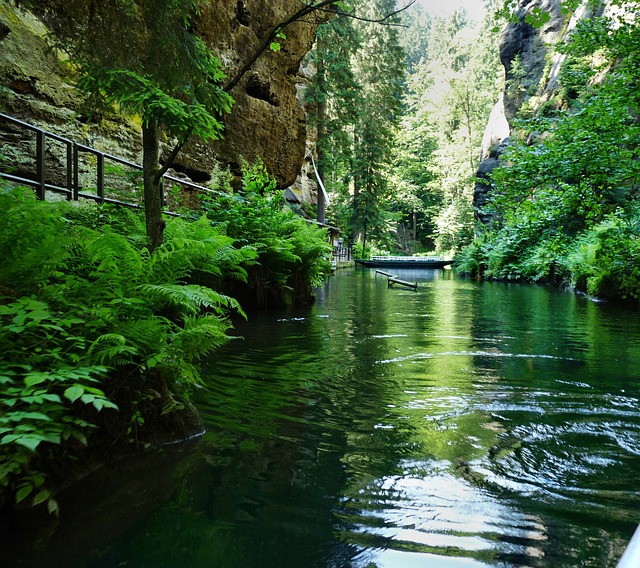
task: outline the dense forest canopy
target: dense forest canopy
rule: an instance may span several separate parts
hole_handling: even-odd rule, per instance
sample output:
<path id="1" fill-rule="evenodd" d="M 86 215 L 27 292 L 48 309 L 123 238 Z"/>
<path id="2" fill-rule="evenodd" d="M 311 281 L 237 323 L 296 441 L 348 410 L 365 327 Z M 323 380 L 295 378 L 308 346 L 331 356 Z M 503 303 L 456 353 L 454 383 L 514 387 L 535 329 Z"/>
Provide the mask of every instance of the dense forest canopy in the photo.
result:
<path id="1" fill-rule="evenodd" d="M 320 27 L 315 48 L 308 58 L 317 71 L 306 97 L 311 103 L 310 122 L 317 134 L 319 162 L 327 188 L 333 195 L 329 217 L 332 222 L 346 229 L 354 241 L 371 250 L 413 252 L 437 248 L 448 253 L 457 250 L 471 239 L 473 222 L 471 196 L 484 125 L 501 87 L 496 31 L 490 17 L 482 22 L 472 21 L 463 9 L 446 18 L 429 15 L 421 4 L 417 4 L 384 26 L 337 17 Z M 389 10 L 394 3 L 372 2 L 369 9 L 373 12 Z"/>

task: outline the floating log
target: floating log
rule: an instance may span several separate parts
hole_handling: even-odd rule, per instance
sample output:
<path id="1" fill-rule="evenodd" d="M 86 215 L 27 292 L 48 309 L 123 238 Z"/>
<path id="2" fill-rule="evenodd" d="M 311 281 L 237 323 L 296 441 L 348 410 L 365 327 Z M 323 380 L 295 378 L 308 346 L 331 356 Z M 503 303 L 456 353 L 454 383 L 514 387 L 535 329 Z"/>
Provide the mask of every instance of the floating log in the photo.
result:
<path id="1" fill-rule="evenodd" d="M 380 274 L 390 278 L 397 278 L 398 275 L 393 275 L 395 274 L 390 273 L 380 270 L 376 270 L 376 277 L 378 273 L 379 274 Z"/>
<path id="2" fill-rule="evenodd" d="M 388 280 L 388 286 L 390 287 L 394 284 L 398 284 L 404 286 L 417 290 L 417 282 L 413 283 L 398 279 L 397 277 L 389 277 Z"/>

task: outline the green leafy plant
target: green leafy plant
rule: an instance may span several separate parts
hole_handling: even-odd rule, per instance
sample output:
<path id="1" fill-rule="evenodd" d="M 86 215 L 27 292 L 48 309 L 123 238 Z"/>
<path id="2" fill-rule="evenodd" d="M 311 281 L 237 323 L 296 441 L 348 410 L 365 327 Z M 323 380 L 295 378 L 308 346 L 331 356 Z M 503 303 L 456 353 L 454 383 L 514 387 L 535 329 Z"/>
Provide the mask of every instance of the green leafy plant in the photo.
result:
<path id="1" fill-rule="evenodd" d="M 487 278 L 522 279 L 551 283 L 565 283 L 595 296 L 637 299 L 640 268 L 637 254 L 640 229 L 638 222 L 640 164 L 637 159 L 640 137 L 637 117 L 640 107 L 637 91 L 640 30 L 630 18 L 586 18 L 561 50 L 568 55 L 567 65 L 560 78 L 569 108 L 518 122 L 520 133 L 545 133 L 532 143 L 516 138 L 502 157 L 503 166 L 494 170 L 489 210 L 495 225 L 485 230 L 483 246 L 474 246 L 463 258 L 476 260 L 476 266 Z M 600 81 L 593 82 L 597 72 Z"/>
<path id="2" fill-rule="evenodd" d="M 47 501 L 51 512 L 57 509 L 48 480 L 52 464 L 80 451 L 93 439 L 121 439 L 143 444 L 152 443 L 157 436 L 170 435 L 182 419 L 177 414 L 186 407 L 190 389 L 200 381 L 198 358 L 227 341 L 231 313 L 244 314 L 237 301 L 214 288 L 226 278 L 247 281 L 246 265 L 254 261 L 257 253 L 250 247 L 234 246 L 233 238 L 223 235 L 205 218 L 192 222 L 174 218 L 167 226 L 167 240 L 152 254 L 145 248 L 143 219 L 130 211 L 37 202 L 29 192 L 0 192 L 0 484 L 4 495 L 13 493 L 17 501 L 29 500 L 32 505 Z"/>
<path id="3" fill-rule="evenodd" d="M 243 171 L 243 190 L 236 193 L 228 193 L 206 201 L 204 205 L 207 216 L 215 226 L 221 227 L 227 235 L 235 239 L 236 246 L 247 246 L 257 252 L 256 262 L 247 267 L 247 286 L 239 287 L 236 282 L 232 282 L 234 293 L 240 295 L 245 303 L 251 303 L 260 306 L 310 302 L 313 297 L 313 287 L 319 285 L 330 269 L 329 259 L 331 248 L 327 240 L 326 231 L 297 216 L 283 204 L 280 196 L 276 191 L 275 181 L 271 179 L 262 163 L 259 161 L 251 165 L 245 165 Z"/>

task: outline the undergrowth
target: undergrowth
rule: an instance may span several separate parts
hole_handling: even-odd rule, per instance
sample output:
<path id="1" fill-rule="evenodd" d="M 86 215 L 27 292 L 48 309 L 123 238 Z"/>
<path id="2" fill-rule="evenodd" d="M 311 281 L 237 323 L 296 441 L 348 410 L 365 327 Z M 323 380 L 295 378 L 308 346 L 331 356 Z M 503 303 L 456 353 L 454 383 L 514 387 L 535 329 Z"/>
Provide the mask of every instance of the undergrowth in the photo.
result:
<path id="1" fill-rule="evenodd" d="M 246 265 L 257 256 L 252 247 L 235 247 L 232 238 L 222 234 L 204 218 L 192 223 L 176 218 L 168 223 L 165 243 L 151 254 L 143 245 L 144 226 L 136 214 L 106 207 L 36 202 L 29 191 L 12 191 L 0 193 L 0 486 L 3 496 L 14 495 L 17 502 L 46 503 L 51 512 L 57 508 L 47 476 L 55 464 L 86 447 L 91 436 L 138 444 L 148 443 L 163 427 L 169 430 L 187 401 L 190 388 L 199 382 L 198 358 L 227 341 L 231 313 L 244 314 L 236 300 L 210 287 L 225 276 L 246 281 Z M 208 286 L 199 282 L 206 277 Z"/>
<path id="2" fill-rule="evenodd" d="M 245 167 L 243 192 L 233 193 L 228 186 L 204 206 L 208 214 L 192 221 L 176 217 L 167 223 L 164 243 L 151 253 L 146 246 L 144 221 L 137 212 L 108 206 L 37 202 L 30 190 L 0 188 L 0 492 L 0 505 L 9 497 L 34 506 L 45 502 L 52 513 L 57 510 L 52 480 L 71 459 L 97 448 L 116 445 L 139 448 L 179 436 L 196 421 L 188 402 L 190 390 L 201 382 L 198 359 L 228 341 L 232 315 L 246 317 L 236 297 L 260 305 L 308 302 L 328 271 L 330 250 L 325 232 L 299 218 L 284 207 L 262 163 Z"/>
<path id="3" fill-rule="evenodd" d="M 313 299 L 313 288 L 321 284 L 330 269 L 331 247 L 328 243 L 326 231 L 296 215 L 282 204 L 281 192 L 276 192 L 275 183 L 269 176 L 263 164 L 259 162 L 244 166 L 242 191 L 235 192 L 227 185 L 227 191 L 204 203 L 204 209 L 209 219 L 229 236 L 234 238 L 237 246 L 252 246 L 258 253 L 257 262 L 247 268 L 248 278 L 246 285 L 234 284 L 233 293 L 242 299 L 243 304 L 254 305 L 260 307 L 310 303 Z"/>

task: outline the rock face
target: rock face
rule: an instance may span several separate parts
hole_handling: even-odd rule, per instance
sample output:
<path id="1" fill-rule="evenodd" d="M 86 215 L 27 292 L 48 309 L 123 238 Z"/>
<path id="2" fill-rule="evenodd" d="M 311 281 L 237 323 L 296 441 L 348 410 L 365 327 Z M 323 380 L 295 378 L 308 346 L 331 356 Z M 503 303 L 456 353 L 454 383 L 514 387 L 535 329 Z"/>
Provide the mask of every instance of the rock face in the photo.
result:
<path id="1" fill-rule="evenodd" d="M 210 146 L 213 158 L 221 157 L 235 169 L 241 157 L 251 162 L 260 156 L 280 187 L 292 185 L 300 172 L 306 149 L 306 116 L 297 95 L 297 84 L 304 80 L 299 73 L 301 61 L 312 46 L 315 39 L 316 26 L 307 22 L 293 24 L 285 29 L 286 39 L 281 41 L 281 49 L 277 52 L 267 51 L 263 53 L 239 84 L 231 93 L 235 100 L 233 112 L 225 118 L 225 139 Z M 203 14 L 200 26 L 230 76 L 249 58 L 274 25 L 285 20 L 301 6 L 296 0 L 278 0 L 267 2 L 260 0 L 243 0 L 222 2 L 214 0 Z"/>
<path id="2" fill-rule="evenodd" d="M 301 169 L 305 155 L 306 135 L 305 113 L 297 96 L 298 72 L 301 60 L 311 47 L 315 37 L 316 26 L 305 23 L 288 26 L 281 50 L 264 52 L 231 93 L 236 101 L 232 113 L 225 117 L 225 139 L 208 145 L 196 140 L 190 143 L 180 155 L 174 167 L 199 182 L 207 181 L 215 165 L 230 166 L 233 173 L 239 173 L 242 160 L 253 161 L 259 156 L 282 188 L 293 184 Z M 47 30 L 34 15 L 18 9 L 8 1 L 0 3 L 0 111 L 72 140 L 132 161 L 141 163 L 141 137 L 139 125 L 126 117 L 113 116 L 93 122 L 87 110 L 85 97 L 74 88 L 63 57 L 52 50 L 46 40 Z M 198 25 L 205 39 L 220 59 L 228 76 L 232 76 L 251 55 L 274 25 L 284 20 L 299 8 L 297 0 L 250 0 L 226 1 L 212 0 L 202 12 Z M 9 161 L 16 172 L 33 170 L 34 140 L 24 140 L 24 131 L 0 119 L 0 146 L 5 162 Z M 54 149 L 46 154 L 48 164 L 61 161 L 63 157 Z"/>
<path id="3" fill-rule="evenodd" d="M 505 87 L 502 99 L 496 106 L 489 119 L 483 140 L 482 156 L 484 161 L 480 165 L 474 193 L 474 208 L 477 220 L 486 224 L 491 220 L 482 210 L 490 194 L 491 188 L 488 176 L 493 169 L 499 165 L 500 155 L 508 144 L 512 122 L 518 112 L 527 104 L 533 113 L 544 103 L 550 100 L 557 85 L 557 77 L 563 61 L 563 55 L 553 54 L 553 46 L 571 31 L 579 19 L 587 15 L 585 8 L 580 8 L 571 16 L 562 13 L 560 0 L 520 0 L 517 14 L 518 20 L 505 26 L 502 31 L 500 45 L 500 58 L 505 70 Z M 538 29 L 525 21 L 527 16 L 533 13 L 537 7 L 549 14 L 549 20 Z"/>
<path id="4" fill-rule="evenodd" d="M 503 28 L 500 41 L 500 58 L 505 70 L 506 87 L 504 95 L 504 107 L 507 120 L 513 119 L 522 106 L 533 97 L 540 96 L 546 89 L 549 78 L 548 64 L 552 48 L 563 36 L 563 32 L 569 17 L 561 11 L 561 0 L 521 0 L 517 22 L 508 24 Z M 549 14 L 549 20 L 538 29 L 526 22 L 526 18 L 536 7 Z"/>

